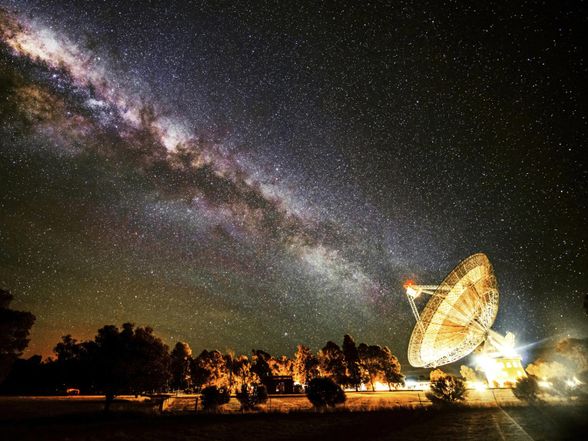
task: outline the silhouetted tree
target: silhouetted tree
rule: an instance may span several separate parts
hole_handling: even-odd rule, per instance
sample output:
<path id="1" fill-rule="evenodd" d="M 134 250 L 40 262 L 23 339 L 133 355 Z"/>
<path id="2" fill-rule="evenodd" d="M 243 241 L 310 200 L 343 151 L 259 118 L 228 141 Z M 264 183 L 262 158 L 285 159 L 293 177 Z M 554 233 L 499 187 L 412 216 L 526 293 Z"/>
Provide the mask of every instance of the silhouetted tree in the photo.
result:
<path id="1" fill-rule="evenodd" d="M 347 383 L 358 391 L 361 384 L 369 380 L 367 373 L 361 364 L 359 353 L 354 340 L 350 335 L 345 335 L 343 341 L 342 350 L 344 355 L 347 368 Z"/>
<path id="2" fill-rule="evenodd" d="M 95 371 L 95 364 L 93 359 L 95 344 L 89 341 L 83 342 L 79 342 L 70 335 L 62 336 L 62 341 L 57 344 L 54 348 L 54 352 L 56 356 L 55 360 L 49 363 L 49 367 L 53 370 L 59 389 L 64 390 L 68 387 L 74 387 L 89 393 L 93 387 Z"/>
<path id="3" fill-rule="evenodd" d="M 539 387 L 537 380 L 534 376 L 530 375 L 526 377 L 518 380 L 513 390 L 514 395 L 518 398 L 522 400 L 529 401 L 533 402 L 538 400 Z"/>
<path id="4" fill-rule="evenodd" d="M 317 357 L 313 355 L 310 349 L 306 346 L 302 345 L 298 345 L 293 364 L 294 379 L 301 384 L 307 384 L 314 378 L 319 377 L 319 361 Z"/>
<path id="5" fill-rule="evenodd" d="M 272 371 L 269 362 L 271 358 L 270 354 L 262 350 L 252 350 L 253 355 L 252 360 L 251 371 L 255 373 L 259 378 L 262 383 L 267 386 L 268 381 L 273 376 Z"/>
<path id="6" fill-rule="evenodd" d="M 136 328 L 130 323 L 125 323 L 120 331 L 115 325 L 107 325 L 100 329 L 93 343 L 88 349 L 95 368 L 95 381 L 97 386 L 106 396 L 105 411 L 108 409 L 115 396 L 124 393 L 137 393 L 160 390 L 166 386 L 170 378 L 170 358 L 167 347 L 158 337 L 154 336 L 151 327 Z"/>
<path id="7" fill-rule="evenodd" d="M 211 373 L 211 371 L 202 360 L 206 357 L 208 352 L 207 350 L 203 350 L 197 357 L 192 360 L 191 367 L 191 371 L 192 383 L 196 388 L 200 389 L 204 387 L 208 383 Z"/>
<path id="8" fill-rule="evenodd" d="M 184 390 L 190 388 L 192 383 L 191 371 L 192 359 L 191 357 L 192 351 L 189 345 L 184 342 L 177 342 L 170 355 L 171 377 L 171 388 Z"/>
<path id="9" fill-rule="evenodd" d="M 27 359 L 20 358 L 15 361 L 10 372 L 3 383 L 0 386 L 0 394 L 15 395 L 34 395 L 55 394 L 57 389 L 57 382 L 54 375 L 55 371 L 53 367 L 53 363 L 43 363 L 40 355 L 35 355 Z"/>
<path id="10" fill-rule="evenodd" d="M 229 402 L 230 400 L 230 392 L 225 388 L 219 388 L 216 386 L 208 386 L 203 389 L 201 393 L 202 404 L 204 409 L 208 411 L 216 411 L 221 406 Z"/>
<path id="11" fill-rule="evenodd" d="M 259 404 L 265 403 L 268 399 L 268 394 L 266 386 L 262 384 L 258 385 L 247 385 L 243 384 L 240 391 L 235 394 L 241 405 L 241 410 L 252 410 L 257 408 Z"/>
<path id="12" fill-rule="evenodd" d="M 319 377 L 311 380 L 308 385 L 306 392 L 307 397 L 314 407 L 320 409 L 327 407 L 333 407 L 346 401 L 346 395 L 342 388 L 331 379 L 324 377 Z"/>
<path id="13" fill-rule="evenodd" d="M 326 345 L 319 352 L 318 357 L 320 364 L 320 368 L 323 376 L 330 378 L 338 384 L 346 384 L 348 380 L 347 381 L 345 358 L 343 353 L 337 344 L 329 340 Z"/>
<path id="14" fill-rule="evenodd" d="M 8 291 L 0 289 L 0 384 L 9 372 L 13 363 L 22 353 L 29 343 L 29 332 L 35 320 L 35 316 L 29 312 L 25 312 L 8 309 L 13 297 Z"/>

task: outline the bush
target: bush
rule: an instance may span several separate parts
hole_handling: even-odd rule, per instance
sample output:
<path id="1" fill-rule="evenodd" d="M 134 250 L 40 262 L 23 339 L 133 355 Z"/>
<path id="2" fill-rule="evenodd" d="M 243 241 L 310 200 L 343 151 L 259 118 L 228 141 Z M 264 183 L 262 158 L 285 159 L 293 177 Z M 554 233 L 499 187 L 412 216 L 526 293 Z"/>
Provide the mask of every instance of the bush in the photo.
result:
<path id="1" fill-rule="evenodd" d="M 446 375 L 435 377 L 430 384 L 430 392 L 427 393 L 427 397 L 435 404 L 447 403 L 454 404 L 464 399 L 466 390 L 465 383 L 462 379 L 451 375 L 445 374 Z"/>
<path id="2" fill-rule="evenodd" d="M 334 407 L 338 404 L 345 402 L 346 398 L 345 393 L 342 388 L 329 378 L 315 378 L 309 382 L 306 392 L 307 397 L 312 404 L 317 408 Z"/>
<path id="3" fill-rule="evenodd" d="M 221 406 L 229 402 L 230 398 L 230 394 L 228 390 L 223 388 L 218 388 L 215 386 L 211 386 L 204 388 L 201 392 L 202 405 L 205 410 L 217 410 L 219 406 Z"/>
<path id="4" fill-rule="evenodd" d="M 538 399 L 539 387 L 537 381 L 535 377 L 530 375 L 530 376 L 521 379 L 517 382 L 513 392 L 516 397 L 522 400 L 529 401 L 535 401 Z"/>
<path id="5" fill-rule="evenodd" d="M 256 409 L 259 404 L 263 404 L 268 400 L 268 396 L 267 389 L 264 385 L 256 385 L 252 386 L 242 385 L 241 391 L 237 392 L 236 396 L 239 401 L 241 405 L 241 410 L 252 410 Z"/>

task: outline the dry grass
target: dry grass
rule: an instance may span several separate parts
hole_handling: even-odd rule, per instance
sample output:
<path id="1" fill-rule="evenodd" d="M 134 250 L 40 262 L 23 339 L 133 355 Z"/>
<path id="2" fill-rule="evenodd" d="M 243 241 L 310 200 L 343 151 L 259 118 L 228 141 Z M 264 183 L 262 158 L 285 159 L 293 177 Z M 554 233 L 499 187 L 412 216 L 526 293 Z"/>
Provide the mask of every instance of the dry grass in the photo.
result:
<path id="1" fill-rule="evenodd" d="M 586 439 L 587 431 L 586 406 L 522 406 L 505 409 L 497 408 L 476 408 L 463 406 L 441 409 L 432 407 L 400 408 L 367 412 L 342 408 L 322 413 L 310 411 L 291 411 L 287 414 L 277 412 L 208 414 L 201 413 L 152 415 L 121 411 L 108 415 L 98 412 L 80 413 L 50 417 L 40 416 L 15 422 L 3 421 L 0 425 L 2 440 L 34 440 L 59 441 L 64 440 L 95 441 L 100 440 L 143 441 L 211 441 L 240 440 L 251 438 L 256 441 L 277 440 L 367 440 L 462 439 L 466 440 L 525 439 L 529 436 L 535 440 Z"/>
<path id="2" fill-rule="evenodd" d="M 196 396 L 177 396 L 177 412 L 154 413 L 149 402 L 131 397 L 117 400 L 110 415 L 102 413 L 103 397 L 0 397 L 0 439 L 5 440 L 74 440 L 79 441 L 115 440 L 176 441 L 201 440 L 242 440 L 250 437 L 257 441 L 294 439 L 298 441 L 316 439 L 326 440 L 369 439 L 434 439 L 433 434 L 445 439 L 489 440 L 496 439 L 525 439 L 527 430 L 534 440 L 574 439 L 576 433 L 583 435 L 579 439 L 588 439 L 586 412 L 588 403 L 569 402 L 564 405 L 531 406 L 519 401 L 502 400 L 500 408 L 495 402 L 478 399 L 456 406 L 441 408 L 414 400 L 414 395 L 399 393 L 349 393 L 346 405 L 320 413 L 313 410 L 304 396 L 275 396 L 258 412 L 238 412 L 238 401 L 233 399 L 220 414 L 212 414 L 192 411 Z"/>

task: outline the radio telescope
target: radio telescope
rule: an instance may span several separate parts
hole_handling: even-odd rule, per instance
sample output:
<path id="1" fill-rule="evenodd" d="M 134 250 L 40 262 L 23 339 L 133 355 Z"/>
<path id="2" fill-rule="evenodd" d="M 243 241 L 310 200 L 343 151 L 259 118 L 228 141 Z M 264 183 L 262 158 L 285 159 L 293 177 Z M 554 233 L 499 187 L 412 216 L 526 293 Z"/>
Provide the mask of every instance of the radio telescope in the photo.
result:
<path id="1" fill-rule="evenodd" d="M 410 339 L 408 350 L 408 358 L 411 366 L 429 368 L 444 365 L 460 359 L 471 353 L 481 344 L 485 342 L 484 350 L 489 356 L 491 352 L 504 356 L 513 356 L 514 335 L 510 333 L 505 337 L 491 330 L 498 310 L 499 296 L 496 280 L 491 263 L 485 254 L 477 253 L 460 262 L 439 285 L 416 285 L 410 280 L 404 285 L 411 308 L 417 322 Z M 420 314 L 414 300 L 422 294 L 426 294 L 432 296 Z"/>

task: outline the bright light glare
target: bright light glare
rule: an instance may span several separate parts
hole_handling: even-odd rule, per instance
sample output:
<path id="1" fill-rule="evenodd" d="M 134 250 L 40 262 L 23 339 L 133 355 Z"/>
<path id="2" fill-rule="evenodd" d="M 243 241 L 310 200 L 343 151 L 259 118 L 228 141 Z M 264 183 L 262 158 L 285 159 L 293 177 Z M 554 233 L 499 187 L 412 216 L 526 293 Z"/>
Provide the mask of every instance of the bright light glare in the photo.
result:
<path id="1" fill-rule="evenodd" d="M 479 391 L 483 391 L 487 389 L 487 385 L 484 383 L 480 381 L 474 381 L 473 383 L 472 381 L 472 386 L 475 390 Z"/>
<path id="2" fill-rule="evenodd" d="M 409 285 L 406 289 L 407 294 L 414 298 L 416 298 L 419 294 L 419 292 L 410 286 Z"/>
<path id="3" fill-rule="evenodd" d="M 543 388 L 549 388 L 551 387 L 551 383 L 547 381 L 538 381 L 538 385 Z"/>
<path id="4" fill-rule="evenodd" d="M 577 386 L 582 384 L 581 380 L 580 382 L 576 377 L 573 377 L 573 378 L 566 380 L 566 385 L 571 388 L 575 388 Z"/>
<path id="5" fill-rule="evenodd" d="M 375 381 L 374 386 L 375 391 L 389 391 L 390 389 L 388 385 L 380 382 L 376 382 Z"/>
<path id="6" fill-rule="evenodd" d="M 475 363 L 486 375 L 490 376 L 494 376 L 495 374 L 500 368 L 494 359 L 484 355 L 480 355 L 475 358 Z"/>

